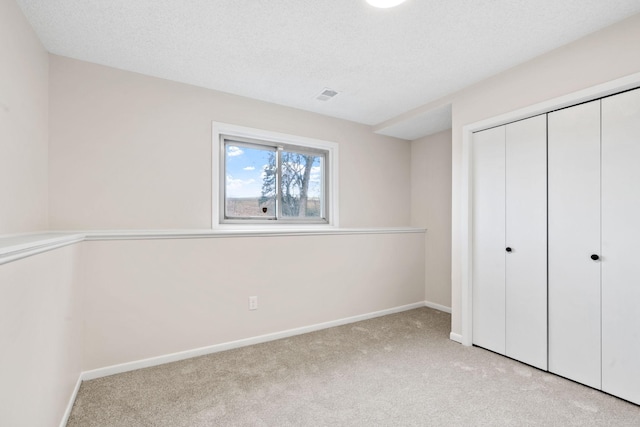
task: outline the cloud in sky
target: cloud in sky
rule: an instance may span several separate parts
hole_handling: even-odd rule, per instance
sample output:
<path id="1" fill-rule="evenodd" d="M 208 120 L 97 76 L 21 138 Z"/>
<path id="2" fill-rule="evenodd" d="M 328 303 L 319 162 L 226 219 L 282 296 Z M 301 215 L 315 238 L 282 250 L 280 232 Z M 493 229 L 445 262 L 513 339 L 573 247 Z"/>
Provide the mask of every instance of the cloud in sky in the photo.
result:
<path id="1" fill-rule="evenodd" d="M 319 166 L 315 166 L 311 168 L 310 176 L 312 181 L 319 181 L 321 176 L 321 167 Z"/>
<path id="2" fill-rule="evenodd" d="M 270 165 L 268 164 L 264 164 L 261 169 L 260 179 L 264 181 L 267 175 L 266 172 L 270 167 Z"/>
<path id="3" fill-rule="evenodd" d="M 255 170 L 255 167 L 251 166 L 246 166 L 248 167 L 244 167 L 243 170 L 247 171 L 251 171 Z"/>
<path id="4" fill-rule="evenodd" d="M 238 179 L 234 178 L 230 175 L 226 175 L 226 183 L 227 197 L 255 197 L 259 196 L 259 186 L 256 186 L 256 180 L 252 178 L 248 179 Z"/>
<path id="5" fill-rule="evenodd" d="M 227 155 L 230 157 L 234 157 L 242 155 L 244 153 L 239 147 L 235 146 L 228 146 L 227 149 Z"/>

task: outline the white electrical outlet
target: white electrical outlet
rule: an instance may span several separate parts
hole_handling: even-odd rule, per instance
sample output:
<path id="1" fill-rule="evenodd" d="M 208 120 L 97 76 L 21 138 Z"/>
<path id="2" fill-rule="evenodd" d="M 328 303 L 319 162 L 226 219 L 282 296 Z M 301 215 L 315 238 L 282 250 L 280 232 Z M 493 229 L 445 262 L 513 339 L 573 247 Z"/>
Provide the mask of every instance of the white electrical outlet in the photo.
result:
<path id="1" fill-rule="evenodd" d="M 256 296 L 250 296 L 249 299 L 249 310 L 257 310 L 258 306 L 258 297 Z"/>

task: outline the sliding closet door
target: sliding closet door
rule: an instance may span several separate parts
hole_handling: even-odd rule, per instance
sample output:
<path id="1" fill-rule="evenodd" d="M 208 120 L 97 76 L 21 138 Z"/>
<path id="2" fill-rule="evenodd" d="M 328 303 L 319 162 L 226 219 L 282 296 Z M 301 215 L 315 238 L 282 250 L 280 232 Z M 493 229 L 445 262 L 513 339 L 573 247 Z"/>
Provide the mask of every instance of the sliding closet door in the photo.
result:
<path id="1" fill-rule="evenodd" d="M 506 254 L 506 355 L 542 369 L 547 369 L 547 193 L 546 170 L 547 155 L 546 114 L 506 125 L 506 245 L 510 250 Z"/>
<path id="2" fill-rule="evenodd" d="M 602 296 L 602 390 L 631 401 L 640 404 L 640 89 L 602 99 Z"/>
<path id="3" fill-rule="evenodd" d="M 549 259 L 549 371 L 596 388 L 601 386 L 600 340 L 601 336 L 600 287 L 600 261 L 592 259 L 600 256 L 600 100 L 548 113 L 548 147 Z"/>
<path id="4" fill-rule="evenodd" d="M 473 343 L 501 354 L 505 354 L 505 142 L 505 126 L 474 133 L 473 140 L 473 244 L 472 287 L 473 303 Z"/>

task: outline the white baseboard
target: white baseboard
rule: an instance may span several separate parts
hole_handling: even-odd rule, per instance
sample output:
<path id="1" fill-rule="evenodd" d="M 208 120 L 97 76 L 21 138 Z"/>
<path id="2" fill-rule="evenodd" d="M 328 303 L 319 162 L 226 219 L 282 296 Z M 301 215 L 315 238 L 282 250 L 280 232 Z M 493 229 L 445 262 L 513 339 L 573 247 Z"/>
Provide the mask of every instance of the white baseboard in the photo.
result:
<path id="1" fill-rule="evenodd" d="M 428 302 L 430 301 L 424 301 L 424 306 L 447 313 L 451 314 L 451 307 L 447 307 L 436 303 Z"/>
<path id="2" fill-rule="evenodd" d="M 81 384 L 83 379 L 83 373 L 80 373 L 74 389 L 71 394 L 67 406 L 60 423 L 60 427 L 66 427 L 69 418 L 75 401 Z"/>
<path id="3" fill-rule="evenodd" d="M 462 343 L 462 336 L 459 334 L 451 332 L 450 335 L 450 340 L 460 343 Z"/>
<path id="4" fill-rule="evenodd" d="M 82 380 L 89 380 L 130 371 L 173 362 L 241 347 L 262 343 L 334 327 L 418 308 L 426 306 L 426 302 L 420 302 L 350 317 L 283 331 L 199 348 L 150 358 L 106 367 L 83 372 L 81 375 Z"/>

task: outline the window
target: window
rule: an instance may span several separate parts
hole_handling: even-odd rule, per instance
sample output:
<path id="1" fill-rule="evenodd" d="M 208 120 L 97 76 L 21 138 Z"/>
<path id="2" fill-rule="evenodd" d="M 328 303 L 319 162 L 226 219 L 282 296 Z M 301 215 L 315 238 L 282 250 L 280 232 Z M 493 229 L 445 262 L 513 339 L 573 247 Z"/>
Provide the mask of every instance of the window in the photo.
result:
<path id="1" fill-rule="evenodd" d="M 218 217 L 213 224 L 317 224 L 337 225 L 337 219 L 334 193 L 337 177 L 335 166 L 338 145 L 333 143 L 227 125 L 214 124 L 214 144 L 218 145 L 217 150 L 220 169 L 217 186 L 218 192 Z"/>

